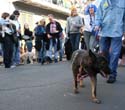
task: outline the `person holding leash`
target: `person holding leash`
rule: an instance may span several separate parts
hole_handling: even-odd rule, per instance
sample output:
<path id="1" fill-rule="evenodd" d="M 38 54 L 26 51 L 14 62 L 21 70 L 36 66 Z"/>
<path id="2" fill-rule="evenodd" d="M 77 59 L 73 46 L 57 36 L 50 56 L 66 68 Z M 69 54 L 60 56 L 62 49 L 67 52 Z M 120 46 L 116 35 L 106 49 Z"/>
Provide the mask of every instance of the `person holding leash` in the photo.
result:
<path id="1" fill-rule="evenodd" d="M 105 55 L 109 62 L 109 66 L 111 70 L 111 75 L 109 77 L 107 81 L 107 83 L 115 83 L 116 81 L 117 74 L 118 62 L 119 57 L 122 44 L 122 37 L 124 33 L 125 35 L 125 0 L 119 0 L 121 1 L 115 0 L 102 0 L 100 4 L 97 11 L 95 21 L 95 30 L 99 30 L 100 31 L 99 34 L 101 36 L 100 41 L 100 51 Z"/>

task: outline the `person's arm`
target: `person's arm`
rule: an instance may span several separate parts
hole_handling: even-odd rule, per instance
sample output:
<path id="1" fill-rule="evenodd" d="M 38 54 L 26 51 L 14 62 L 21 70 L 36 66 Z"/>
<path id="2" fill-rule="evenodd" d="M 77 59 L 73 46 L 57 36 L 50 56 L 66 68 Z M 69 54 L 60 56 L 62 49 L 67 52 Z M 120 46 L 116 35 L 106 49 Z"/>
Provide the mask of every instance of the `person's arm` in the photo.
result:
<path id="1" fill-rule="evenodd" d="M 101 27 L 103 14 L 102 5 L 101 2 L 98 8 L 96 13 L 95 14 L 95 30 L 98 31 Z"/>
<path id="2" fill-rule="evenodd" d="M 63 29 L 62 28 L 60 23 L 58 22 L 57 21 L 58 26 L 58 30 L 56 30 L 60 32 L 58 33 L 61 33 Z"/>
<path id="3" fill-rule="evenodd" d="M 124 11 L 124 17 L 123 17 L 123 35 L 125 40 L 125 11 Z M 124 9 L 125 10 L 125 9 Z"/>
<path id="4" fill-rule="evenodd" d="M 52 36 L 50 34 L 50 24 L 51 23 L 47 24 L 46 28 L 46 32 L 48 39 L 52 38 Z"/>
<path id="5" fill-rule="evenodd" d="M 69 18 L 67 18 L 66 29 L 66 37 L 69 37 L 69 32 L 70 28 L 69 23 Z"/>

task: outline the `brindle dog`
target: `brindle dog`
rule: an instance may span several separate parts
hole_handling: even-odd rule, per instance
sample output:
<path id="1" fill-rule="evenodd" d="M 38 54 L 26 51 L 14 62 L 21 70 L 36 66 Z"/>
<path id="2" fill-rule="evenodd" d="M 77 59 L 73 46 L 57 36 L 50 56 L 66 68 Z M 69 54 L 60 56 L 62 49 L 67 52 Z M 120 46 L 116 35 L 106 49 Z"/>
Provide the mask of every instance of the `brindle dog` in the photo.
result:
<path id="1" fill-rule="evenodd" d="M 98 99 L 97 100 L 96 94 L 97 78 L 97 73 L 99 73 L 104 77 L 108 77 L 108 76 L 110 73 L 110 69 L 108 65 L 108 62 L 104 56 L 100 54 L 97 54 L 93 53 L 90 49 L 89 51 L 83 50 L 75 50 L 77 51 L 73 52 L 71 60 L 72 64 L 72 68 L 74 79 L 74 92 L 76 93 L 80 92 L 78 90 L 78 82 L 81 87 L 84 86 L 83 83 L 83 78 L 87 76 L 89 76 L 91 81 L 91 87 L 92 91 L 91 89 L 92 95 L 92 101 L 99 104 L 100 103 L 102 102 Z"/>

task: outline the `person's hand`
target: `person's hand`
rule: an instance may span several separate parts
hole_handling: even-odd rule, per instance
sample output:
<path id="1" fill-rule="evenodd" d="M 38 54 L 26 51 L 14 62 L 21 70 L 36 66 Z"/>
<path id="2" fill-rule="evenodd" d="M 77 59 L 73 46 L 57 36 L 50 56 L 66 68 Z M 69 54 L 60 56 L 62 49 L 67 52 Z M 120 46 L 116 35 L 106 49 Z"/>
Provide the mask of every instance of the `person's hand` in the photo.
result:
<path id="1" fill-rule="evenodd" d="M 18 33 L 22 33 L 21 32 L 20 28 L 19 30 L 17 30 Z"/>
<path id="2" fill-rule="evenodd" d="M 47 36 L 49 39 L 53 37 L 49 34 L 47 34 Z"/>
<path id="3" fill-rule="evenodd" d="M 94 29 L 94 31 L 99 31 L 100 29 L 100 27 L 99 26 L 95 26 Z"/>

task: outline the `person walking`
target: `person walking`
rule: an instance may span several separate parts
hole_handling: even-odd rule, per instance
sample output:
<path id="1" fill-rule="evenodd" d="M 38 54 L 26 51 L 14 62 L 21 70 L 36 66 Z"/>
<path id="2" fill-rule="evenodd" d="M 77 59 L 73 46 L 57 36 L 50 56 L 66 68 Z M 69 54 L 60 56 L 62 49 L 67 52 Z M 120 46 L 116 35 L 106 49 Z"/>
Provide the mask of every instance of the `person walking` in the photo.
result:
<path id="1" fill-rule="evenodd" d="M 90 4 L 86 7 L 85 11 L 84 20 L 84 38 L 87 49 L 87 50 L 92 49 L 90 50 L 94 51 L 94 46 L 96 45 L 94 45 L 96 42 L 96 36 L 97 36 L 95 31 L 94 30 L 95 15 L 95 13 L 97 9 L 95 5 L 91 4 Z"/>
<path id="2" fill-rule="evenodd" d="M 102 0 L 99 6 L 96 14 L 95 23 L 95 30 L 99 30 L 100 31 L 99 34 L 101 36 L 100 41 L 100 51 L 105 55 L 109 62 L 109 66 L 111 70 L 111 74 L 108 79 L 107 82 L 108 83 L 115 83 L 116 81 L 117 74 L 118 62 L 119 57 L 121 49 L 122 43 L 122 37 L 124 33 L 125 35 L 125 0 Z"/>
<path id="3" fill-rule="evenodd" d="M 68 38 L 69 36 L 72 47 L 72 52 L 78 49 L 79 49 L 80 37 L 81 35 L 80 30 L 83 25 L 83 21 L 81 17 L 78 15 L 77 10 L 74 6 L 71 10 L 71 14 L 67 19 L 66 30 L 66 34 Z"/>

